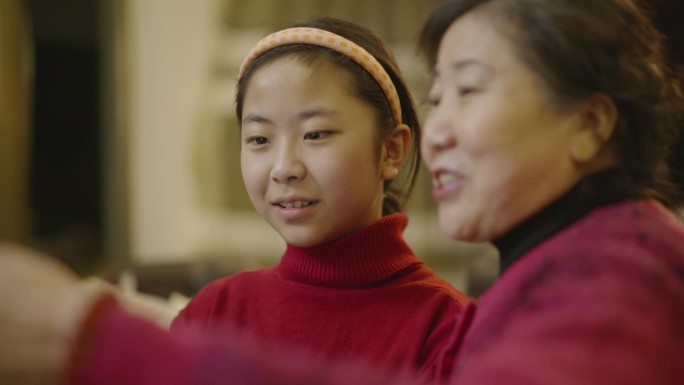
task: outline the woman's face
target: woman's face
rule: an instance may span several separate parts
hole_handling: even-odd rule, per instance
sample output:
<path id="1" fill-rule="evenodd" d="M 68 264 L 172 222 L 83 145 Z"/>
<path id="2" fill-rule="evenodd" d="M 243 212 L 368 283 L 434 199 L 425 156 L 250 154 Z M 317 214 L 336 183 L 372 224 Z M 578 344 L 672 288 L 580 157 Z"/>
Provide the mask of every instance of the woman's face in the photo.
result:
<path id="1" fill-rule="evenodd" d="M 242 174 L 248 193 L 255 208 L 280 234 L 288 243 L 302 247 L 312 246 L 336 239 L 370 224 L 381 217 L 383 194 L 383 157 L 374 110 L 351 92 L 349 75 L 331 65 L 305 65 L 291 57 L 284 57 L 262 67 L 255 72 L 249 84 L 244 100 L 242 130 L 241 163 Z"/>
<path id="2" fill-rule="evenodd" d="M 581 176 L 569 156 L 570 138 L 582 119 L 578 109 L 566 108 L 562 110 L 552 105 L 535 74 L 518 59 L 510 42 L 483 13 L 471 12 L 452 24 L 441 41 L 436 63 L 435 76 L 429 97 L 433 106 L 426 119 L 422 145 L 423 157 L 433 177 L 433 196 L 437 203 L 441 228 L 450 238 L 474 242 L 489 241 L 499 237 L 567 191 Z"/>

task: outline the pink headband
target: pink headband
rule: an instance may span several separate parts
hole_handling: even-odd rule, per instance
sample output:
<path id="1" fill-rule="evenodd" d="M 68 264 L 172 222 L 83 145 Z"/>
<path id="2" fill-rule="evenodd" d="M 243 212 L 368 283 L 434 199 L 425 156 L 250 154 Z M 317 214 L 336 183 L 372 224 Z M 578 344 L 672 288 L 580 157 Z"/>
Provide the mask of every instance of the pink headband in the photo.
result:
<path id="1" fill-rule="evenodd" d="M 394 85 L 387 73 L 378 61 L 364 49 L 350 40 L 328 31 L 312 28 L 301 27 L 285 29 L 267 36 L 258 42 L 246 57 L 241 65 L 238 76 L 240 78 L 254 59 L 265 52 L 278 46 L 299 43 L 322 46 L 341 53 L 350 58 L 363 67 L 366 71 L 370 73 L 383 90 L 389 102 L 393 115 L 395 125 L 401 124 L 401 107 L 398 95 Z"/>

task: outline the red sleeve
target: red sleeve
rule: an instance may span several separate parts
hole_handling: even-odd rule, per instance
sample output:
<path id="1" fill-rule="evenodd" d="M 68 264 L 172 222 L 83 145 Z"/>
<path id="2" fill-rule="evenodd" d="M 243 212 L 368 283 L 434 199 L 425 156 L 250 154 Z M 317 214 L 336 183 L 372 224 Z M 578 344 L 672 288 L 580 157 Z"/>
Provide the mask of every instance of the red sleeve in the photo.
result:
<path id="1" fill-rule="evenodd" d="M 204 286 L 179 313 L 173 320 L 170 326 L 170 330 L 173 334 L 180 333 L 182 329 L 189 328 L 206 327 L 205 323 L 210 317 L 212 305 L 215 302 L 217 293 L 220 287 L 216 281 Z"/>
<path id="2" fill-rule="evenodd" d="M 423 348 L 423 357 L 421 357 L 421 365 L 418 374 L 418 378 L 425 383 L 434 383 L 440 381 L 446 381 L 450 376 L 454 361 L 454 356 L 451 347 L 453 343 L 453 335 L 459 319 L 459 315 L 463 309 L 465 301 L 465 295 L 456 299 L 449 297 L 445 299 L 441 310 L 435 318 L 433 327 L 430 334 L 426 339 Z"/>
<path id="3" fill-rule="evenodd" d="M 72 374 L 72 385 L 186 385 L 231 384 L 270 385 L 274 384 L 291 385 L 311 384 L 330 385 L 359 385 L 368 384 L 407 385 L 416 382 L 409 378 L 383 378 L 364 366 L 351 363 L 345 364 L 341 363 L 333 368 L 320 365 L 312 358 L 294 352 L 280 353 L 257 351 L 245 340 L 229 339 L 185 331 L 181 334 L 173 335 L 144 320 L 136 318 L 124 312 L 114 304 L 104 312 L 87 354 Z"/>

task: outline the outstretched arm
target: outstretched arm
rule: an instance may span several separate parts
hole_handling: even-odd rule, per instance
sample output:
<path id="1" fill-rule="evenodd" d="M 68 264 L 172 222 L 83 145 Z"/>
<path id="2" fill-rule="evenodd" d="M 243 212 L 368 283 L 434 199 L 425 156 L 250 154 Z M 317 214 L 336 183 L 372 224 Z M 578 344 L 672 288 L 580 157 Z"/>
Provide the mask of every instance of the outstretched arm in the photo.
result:
<path id="1" fill-rule="evenodd" d="M 80 285 L 77 277 L 61 265 L 33 251 L 16 246 L 0 244 L 0 360 L 0 384 L 53 383 L 56 378 L 75 385 L 142 384 L 148 385 L 240 384 L 416 384 L 412 378 L 388 378 L 378 375 L 371 369 L 356 363 L 340 363 L 333 367 L 324 365 L 312 357 L 295 352 L 276 352 L 259 350 L 243 337 L 218 337 L 189 331 L 173 336 L 150 321 L 126 312 L 107 292 Z"/>

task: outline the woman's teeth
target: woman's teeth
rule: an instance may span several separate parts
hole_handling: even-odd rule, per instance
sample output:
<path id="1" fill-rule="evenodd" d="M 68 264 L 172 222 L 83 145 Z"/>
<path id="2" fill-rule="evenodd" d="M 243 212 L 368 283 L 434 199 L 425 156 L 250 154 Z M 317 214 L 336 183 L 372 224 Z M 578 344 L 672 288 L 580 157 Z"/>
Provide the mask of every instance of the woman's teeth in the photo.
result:
<path id="1" fill-rule="evenodd" d="M 449 184 L 453 182 L 458 178 L 455 174 L 445 173 L 440 173 L 433 181 L 433 186 L 437 187 L 439 186 L 443 186 Z"/>

